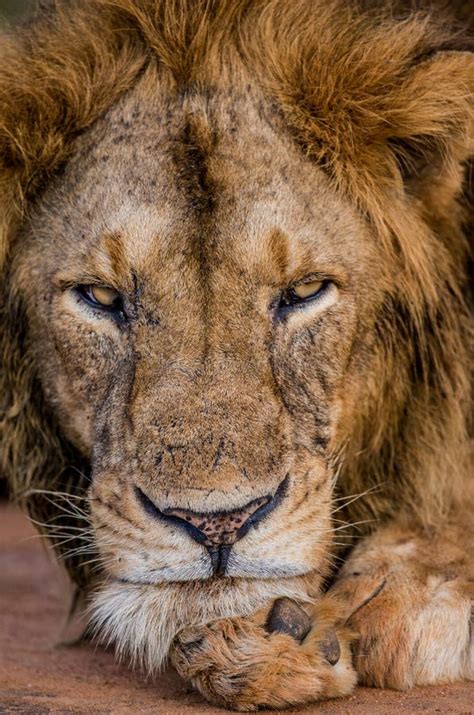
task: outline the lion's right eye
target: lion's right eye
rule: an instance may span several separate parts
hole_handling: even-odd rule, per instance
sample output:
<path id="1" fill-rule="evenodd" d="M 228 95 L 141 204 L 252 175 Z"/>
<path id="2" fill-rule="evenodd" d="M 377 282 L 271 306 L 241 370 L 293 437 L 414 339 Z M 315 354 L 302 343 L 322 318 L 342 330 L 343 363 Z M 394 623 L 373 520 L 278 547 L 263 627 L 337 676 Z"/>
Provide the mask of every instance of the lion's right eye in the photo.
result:
<path id="1" fill-rule="evenodd" d="M 280 302 L 280 308 L 284 309 L 310 302 L 322 295 L 327 288 L 333 283 L 329 280 L 311 280 L 303 281 L 292 286 L 283 292 Z"/>
<path id="2" fill-rule="evenodd" d="M 111 312 L 118 313 L 123 313 L 123 301 L 118 291 L 108 286 L 94 285 L 79 285 L 76 289 L 78 294 L 85 302 L 94 307 Z"/>

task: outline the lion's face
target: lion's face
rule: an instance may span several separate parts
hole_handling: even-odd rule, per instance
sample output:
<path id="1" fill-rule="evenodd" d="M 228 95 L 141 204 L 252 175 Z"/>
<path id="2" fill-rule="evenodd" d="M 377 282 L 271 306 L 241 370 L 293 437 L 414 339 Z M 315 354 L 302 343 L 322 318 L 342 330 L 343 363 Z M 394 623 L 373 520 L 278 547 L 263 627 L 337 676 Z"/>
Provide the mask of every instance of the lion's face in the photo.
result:
<path id="1" fill-rule="evenodd" d="M 311 598 L 330 568 L 333 512 L 343 504 L 346 521 L 365 525 L 404 513 L 428 528 L 438 525 L 464 490 L 466 446 L 471 323 L 466 308 L 466 223 L 473 218 L 462 196 L 472 151 L 472 46 L 446 34 L 438 17 L 376 18 L 340 2 L 208 2 L 196 13 L 195 3 L 116 0 L 76 3 L 58 0 L 15 36 L 2 38 L 3 71 L 0 75 L 0 354 L 0 467 L 16 497 L 49 535 L 78 586 L 94 593 L 94 613 L 106 637 L 156 667 L 180 625 L 253 612 L 276 597 Z M 87 489 L 92 516 L 71 506 L 82 503 Z M 89 551 L 96 567 L 98 549 L 100 583 L 90 571 Z M 339 502 L 331 498 L 337 477 Z"/>
<path id="2" fill-rule="evenodd" d="M 331 540 L 331 494 L 337 457 L 351 428 L 371 365 L 371 327 L 384 287 L 376 242 L 362 218 L 332 189 L 324 173 L 304 157 L 281 128 L 278 117 L 253 96 L 148 97 L 146 81 L 82 138 L 57 187 L 47 192 L 32 222 L 31 241 L 26 236 L 17 266 L 40 359 L 41 380 L 48 400 L 60 418 L 69 439 L 90 459 L 92 467 L 91 506 L 95 535 L 107 573 L 120 582 L 143 584 L 214 579 L 222 576 L 264 579 L 299 576 L 314 571 L 327 572 L 326 556 Z"/>

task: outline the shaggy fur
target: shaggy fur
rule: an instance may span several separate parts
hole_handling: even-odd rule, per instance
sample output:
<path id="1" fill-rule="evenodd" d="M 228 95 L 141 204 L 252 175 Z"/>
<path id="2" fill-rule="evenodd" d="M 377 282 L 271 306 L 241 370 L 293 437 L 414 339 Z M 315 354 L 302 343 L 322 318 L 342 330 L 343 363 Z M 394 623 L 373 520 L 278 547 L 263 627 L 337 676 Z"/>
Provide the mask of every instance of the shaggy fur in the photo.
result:
<path id="1" fill-rule="evenodd" d="M 396 516 L 395 540 L 439 539 L 447 524 L 467 524 L 472 492 L 469 464 L 469 348 L 473 333 L 466 305 L 469 212 L 466 168 L 474 149 L 474 64 L 471 40 L 440 13 L 397 13 L 384 3 L 366 12 L 355 3 L 300 0 L 203 0 L 198 13 L 192 0 L 95 0 L 76 2 L 49 2 L 27 26 L 1 38 L 0 118 L 1 400 L 2 473 L 9 479 L 11 492 L 41 525 L 56 525 L 47 531 L 75 581 L 83 590 L 95 587 L 87 557 L 71 549 L 73 530 L 90 524 L 88 491 L 91 459 L 83 440 L 74 437 L 54 399 L 45 398 L 37 348 L 38 333 L 30 329 L 31 314 L 24 305 L 28 272 L 16 258 L 40 222 L 35 222 L 51 186 L 58 187 L 71 162 L 79 176 L 78 146 L 84 157 L 110 115 L 139 87 L 148 98 L 155 83 L 163 97 L 206 97 L 210 115 L 229 92 L 257 98 L 258 112 L 247 114 L 256 124 L 263 116 L 305 165 L 318 168 L 342 208 L 351 206 L 377 241 L 382 300 L 372 316 L 370 354 L 358 354 L 363 391 L 356 378 L 348 388 L 338 433 L 330 438 L 331 481 L 338 470 L 336 492 L 349 503 L 340 514 L 351 523 L 360 522 L 363 535 Z M 96 619 L 104 632 L 153 668 L 165 657 L 175 632 L 187 623 L 187 614 L 178 618 L 159 645 L 127 632 L 132 610 L 147 609 L 132 586 L 121 593 L 121 609 L 112 607 L 116 585 L 112 582 L 96 599 Z M 227 681 L 215 684 L 176 647 L 175 664 L 211 698 L 247 710 L 259 704 L 279 705 L 306 699 L 345 693 L 354 685 L 348 648 L 343 645 L 345 674 L 338 685 L 298 686 L 287 697 L 256 694 L 255 683 L 237 694 L 227 691 Z M 278 595 L 289 595 L 311 604 L 320 586 L 286 583 L 257 587 L 253 598 L 243 592 L 237 607 L 214 607 L 214 617 L 246 616 Z M 430 675 L 396 674 L 375 663 L 359 670 L 366 682 L 403 687 L 430 680 Z M 210 153 L 213 140 L 198 123 L 193 127 L 186 162 L 197 167 L 196 136 Z M 329 666 L 310 662 L 300 672 L 305 683 L 319 675 Z M 470 674 L 467 651 L 466 664 L 437 674 L 436 681 Z M 239 675 L 239 659 L 229 656 L 233 666 L 219 659 L 216 670 Z M 453 536 L 467 545 L 457 560 L 465 578 L 469 538 Z M 370 582 L 369 592 L 386 576 L 386 559 Z M 459 630 L 464 633 L 466 600 L 462 600 Z M 114 487 L 110 484 L 94 498 L 109 499 Z M 338 594 L 349 602 L 352 598 L 345 583 Z M 397 648 L 397 636 L 379 648 Z M 171 614 L 174 600 L 167 598 L 164 612 Z M 200 614 L 195 623 L 206 624 L 211 616 Z M 213 635 L 209 653 L 220 651 Z M 145 638 L 148 620 L 139 621 Z M 209 177 L 200 176 L 200 193 Z M 242 628 L 261 628 L 258 620 Z M 261 683 L 272 681 L 265 670 Z M 202 210 L 196 193 L 194 209 Z"/>

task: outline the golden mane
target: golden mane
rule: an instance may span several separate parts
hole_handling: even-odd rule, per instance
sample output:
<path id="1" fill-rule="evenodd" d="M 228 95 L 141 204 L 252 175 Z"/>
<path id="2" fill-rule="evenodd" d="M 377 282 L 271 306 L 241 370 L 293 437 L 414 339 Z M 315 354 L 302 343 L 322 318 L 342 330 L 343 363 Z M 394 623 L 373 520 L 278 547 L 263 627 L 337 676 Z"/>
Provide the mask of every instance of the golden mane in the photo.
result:
<path id="1" fill-rule="evenodd" d="M 90 0 L 86 3 L 61 0 L 47 4 L 34 20 L 2 37 L 0 88 L 0 261 L 2 278 L 1 470 L 9 478 L 13 495 L 27 502 L 31 512 L 43 522 L 57 508 L 34 490 L 61 490 L 81 496 L 87 485 L 87 467 L 61 437 L 61 429 L 43 403 L 25 317 L 10 274 L 11 259 L 31 207 L 71 154 L 75 138 L 107 111 L 151 63 L 178 92 L 251 79 L 279 109 L 290 132 L 310 160 L 317 162 L 371 221 L 390 260 L 400 267 L 398 293 L 386 295 L 385 310 L 377 325 L 381 382 L 367 387 L 367 398 L 347 451 L 341 489 L 347 494 L 386 485 L 353 505 L 350 517 L 384 517 L 404 501 L 426 526 L 436 524 L 455 498 L 466 475 L 452 473 L 467 445 L 469 320 L 464 302 L 466 279 L 466 207 L 458 200 L 463 180 L 461 166 L 471 155 L 474 108 L 474 64 L 469 53 L 472 43 L 443 18 L 419 11 L 394 20 L 391 9 L 363 12 L 341 0 L 110 0 Z M 415 236 L 406 214 L 393 209 L 401 200 L 422 218 L 427 231 Z M 84 578 L 78 561 L 69 564 L 76 581 Z M 427 465 L 433 465 L 431 482 L 425 482 Z"/>

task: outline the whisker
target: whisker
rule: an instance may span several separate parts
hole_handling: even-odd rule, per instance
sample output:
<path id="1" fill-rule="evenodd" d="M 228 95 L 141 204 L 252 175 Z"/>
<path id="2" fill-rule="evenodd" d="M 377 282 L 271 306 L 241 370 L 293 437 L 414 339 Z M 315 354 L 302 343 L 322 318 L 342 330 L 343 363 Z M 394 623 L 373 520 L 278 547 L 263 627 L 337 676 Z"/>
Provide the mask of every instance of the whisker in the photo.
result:
<path id="1" fill-rule="evenodd" d="M 68 543 L 77 541 L 78 537 L 74 536 L 66 537 L 62 537 L 60 534 L 56 537 L 50 538 L 51 543 L 50 546 L 54 549 L 60 548 L 61 547 Z"/>
<path id="2" fill-rule="evenodd" d="M 57 524 L 53 522 L 59 517 L 53 517 L 50 521 L 46 522 L 42 522 L 37 520 L 30 516 L 29 515 L 29 520 L 36 525 L 46 529 L 52 529 L 50 530 L 58 529 L 62 528 L 71 531 L 75 531 L 84 532 L 91 531 L 91 527 L 87 526 L 76 526 L 68 524 Z"/>
<path id="3" fill-rule="evenodd" d="M 35 495 L 42 495 L 57 496 L 66 500 L 88 501 L 86 495 L 83 496 L 67 492 L 60 491 L 35 488 L 36 489 L 30 489 L 20 494 L 20 499 L 29 497 Z"/>
<path id="4" fill-rule="evenodd" d="M 90 518 L 86 511 L 81 510 L 75 505 L 68 502 L 66 503 L 74 510 L 67 509 L 64 505 L 46 497 L 46 501 L 54 506 L 62 512 L 76 519 L 87 520 Z"/>
<path id="5" fill-rule="evenodd" d="M 330 513 L 335 514 L 351 504 L 367 495 L 375 492 L 380 489 L 381 489 L 382 485 L 381 484 L 373 486 L 365 491 L 358 494 L 340 497 L 333 499 L 333 502 L 345 502 L 339 506 Z"/>
<path id="6" fill-rule="evenodd" d="M 75 525 L 67 523 L 63 514 L 56 514 L 56 516 L 52 516 L 47 522 L 43 522 L 43 524 L 46 524 L 52 528 L 54 527 L 63 526 L 69 529 Z M 83 526 L 77 526 L 73 528 L 78 529 L 87 529 L 90 527 L 85 525 Z M 30 516 L 30 521 L 34 521 L 33 520 Z M 78 517 L 74 517 L 75 521 Z M 84 518 L 83 521 L 87 521 Z"/>
<path id="7" fill-rule="evenodd" d="M 333 532 L 336 532 L 344 530 L 358 526 L 363 524 L 372 523 L 378 520 L 376 519 L 366 519 L 368 520 L 364 520 L 356 522 L 350 522 L 341 526 L 337 527 L 333 529 Z"/>
<path id="8" fill-rule="evenodd" d="M 82 478 L 88 482 L 91 482 L 91 476 L 83 472 L 74 465 L 70 465 L 68 468 L 75 472 Z"/>
<path id="9" fill-rule="evenodd" d="M 92 541 L 88 544 L 75 547 L 72 547 L 63 553 L 60 557 L 66 557 L 75 555 L 88 554 L 98 554 L 99 550 L 98 545 Z M 106 545 L 114 546 L 116 544 L 104 544 Z"/>

